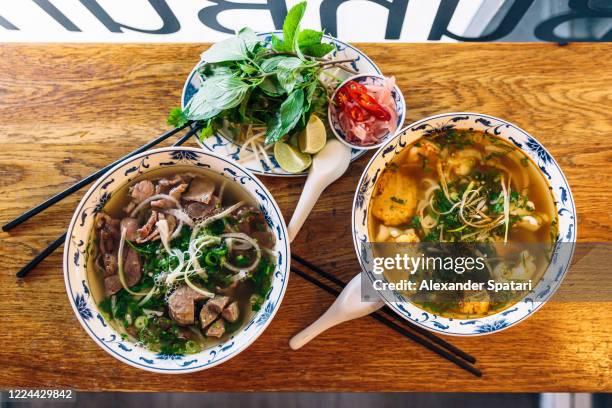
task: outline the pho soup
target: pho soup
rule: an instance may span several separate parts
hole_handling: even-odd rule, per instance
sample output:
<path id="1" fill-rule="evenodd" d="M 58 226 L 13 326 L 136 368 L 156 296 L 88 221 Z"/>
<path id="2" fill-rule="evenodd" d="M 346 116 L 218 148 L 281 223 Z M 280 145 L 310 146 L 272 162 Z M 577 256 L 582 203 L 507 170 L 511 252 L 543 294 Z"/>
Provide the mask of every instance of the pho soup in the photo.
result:
<path id="1" fill-rule="evenodd" d="M 160 353 L 174 355 L 195 353 L 223 341 L 241 328 L 260 307 L 269 291 L 276 262 L 271 251 L 275 243 L 274 236 L 253 198 L 236 183 L 209 171 L 180 166 L 149 172 L 120 189 L 96 215 L 88 267 L 88 276 L 94 298 L 107 319 L 123 338 Z"/>
<path id="2" fill-rule="evenodd" d="M 557 237 L 557 210 L 548 183 L 538 168 L 524 152 L 502 139 L 480 131 L 451 129 L 430 134 L 407 146 L 388 164 L 376 181 L 368 212 L 368 230 L 371 242 L 380 243 L 415 243 L 412 248 L 452 248 L 456 252 L 475 252 L 479 244 L 485 244 L 490 252 L 483 272 L 476 273 L 450 274 L 435 267 L 422 269 L 415 275 L 417 286 L 424 279 L 440 282 L 458 282 L 470 280 L 474 282 L 538 281 L 548 266 L 551 247 Z M 494 314 L 519 301 L 526 294 L 525 290 L 509 290 L 494 294 L 485 288 L 481 290 L 422 292 L 415 290 L 400 293 L 409 301 L 435 314 L 452 318 L 473 318 Z M 387 280 L 391 282 L 407 279 L 405 271 L 392 270 L 385 272 Z M 543 251 L 531 251 L 523 248 L 541 244 L 547 249 Z M 379 252 L 384 245 L 375 245 Z M 405 251 L 411 245 L 402 245 Z"/>

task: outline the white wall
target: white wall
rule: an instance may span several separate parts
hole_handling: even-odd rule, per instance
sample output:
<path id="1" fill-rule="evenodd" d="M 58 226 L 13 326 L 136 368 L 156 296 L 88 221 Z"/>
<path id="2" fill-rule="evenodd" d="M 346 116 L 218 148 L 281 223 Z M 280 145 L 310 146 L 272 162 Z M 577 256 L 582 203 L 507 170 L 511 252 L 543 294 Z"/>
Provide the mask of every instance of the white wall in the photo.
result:
<path id="1" fill-rule="evenodd" d="M 1 0 L 0 5 L 0 16 L 19 29 L 11 30 L 0 25 L 0 42 L 207 42 L 219 40 L 229 35 L 214 30 L 204 25 L 198 18 L 198 11 L 215 2 L 199 0 L 165 0 L 181 25 L 179 32 L 168 34 L 155 34 L 141 33 L 126 29 L 119 33 L 110 32 L 79 0 L 45 0 L 52 4 L 81 31 L 73 32 L 67 30 L 50 16 L 32 0 Z M 364 0 L 352 0 L 339 6 L 337 17 L 339 38 L 351 41 L 384 41 L 388 14 L 387 9 L 373 2 Z M 161 27 L 161 19 L 147 0 L 97 0 L 103 9 L 117 22 L 142 29 L 155 30 Z M 401 29 L 400 41 L 415 42 L 426 41 L 441 0 L 410 0 Z M 219 23 L 235 30 L 247 25 L 258 31 L 267 31 L 275 28 L 269 10 L 228 10 L 219 14 Z M 494 12 L 504 0 L 461 0 L 449 24 L 449 29 L 458 34 L 463 34 L 484 2 Z M 321 26 L 319 7 L 322 0 L 311 0 L 302 26 L 316 28 Z M 262 4 L 267 1 L 240 0 L 236 3 Z M 297 0 L 287 0 L 287 7 L 295 4 Z M 483 28 L 488 21 L 483 21 Z"/>

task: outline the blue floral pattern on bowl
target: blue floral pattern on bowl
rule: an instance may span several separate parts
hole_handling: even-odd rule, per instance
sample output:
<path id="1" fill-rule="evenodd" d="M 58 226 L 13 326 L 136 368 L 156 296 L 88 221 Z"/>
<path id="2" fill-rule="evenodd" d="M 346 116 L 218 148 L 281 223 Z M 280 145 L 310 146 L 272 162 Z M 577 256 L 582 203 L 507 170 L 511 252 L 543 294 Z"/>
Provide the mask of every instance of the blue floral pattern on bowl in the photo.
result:
<path id="1" fill-rule="evenodd" d="M 138 368 L 159 373 L 185 373 L 207 369 L 230 359 L 248 347 L 266 329 L 279 307 L 288 284 L 290 252 L 287 231 L 281 212 L 272 196 L 262 183 L 245 168 L 225 158 L 195 148 L 175 147 L 152 150 L 130 158 L 117 165 L 98 180 L 89 190 L 80 202 L 69 226 L 63 259 L 65 284 L 70 302 L 79 321 L 85 330 L 100 347 L 117 359 Z M 182 356 L 159 354 L 124 339 L 112 328 L 98 308 L 91 293 L 86 268 L 88 262 L 90 235 L 96 213 L 103 210 L 104 204 L 122 187 L 136 178 L 152 170 L 176 165 L 207 169 L 237 182 L 252 196 L 264 213 L 268 223 L 275 233 L 277 240 L 273 251 L 278 259 L 272 282 L 272 289 L 261 308 L 242 329 L 224 342 L 199 353 Z"/>
<path id="2" fill-rule="evenodd" d="M 380 142 L 374 145 L 361 147 L 361 149 L 375 149 L 379 147 L 398 132 L 399 132 L 404 122 L 406 111 L 406 106 L 404 97 L 401 91 L 396 84 L 391 94 L 395 103 L 395 109 L 397 117 L 396 124 L 396 132 L 388 132 L 380 138 Z M 355 147 L 351 143 L 346 140 L 346 134 L 342 128 L 338 120 L 337 114 L 334 114 L 331 103 L 328 108 L 328 121 L 332 130 L 339 139 L 345 144 L 350 147 Z M 355 76 L 348 78 L 336 89 L 340 89 L 347 81 L 352 80 L 362 84 L 369 80 L 373 81 L 374 84 L 378 85 L 382 85 L 385 77 L 369 74 L 360 74 Z M 335 92 L 331 99 L 335 100 Z"/>
<path id="3" fill-rule="evenodd" d="M 510 307 L 495 314 L 481 318 L 471 319 L 452 319 L 430 314 L 412 303 L 406 302 L 399 293 L 393 291 L 393 296 L 383 299 L 394 311 L 404 318 L 432 331 L 451 335 L 470 336 L 494 333 L 515 325 L 535 312 L 555 293 L 569 267 L 573 253 L 573 245 L 576 241 L 576 210 L 569 185 L 559 166 L 550 153 L 533 136 L 511 123 L 498 118 L 482 114 L 461 112 L 441 114 L 423 119 L 407 126 L 378 150 L 366 167 L 357 187 L 353 205 L 352 227 L 354 244 L 362 270 L 367 271 L 368 260 L 363 258 L 363 253 L 368 253 L 361 246 L 370 240 L 367 225 L 367 216 L 371 196 L 378 176 L 388 163 L 407 146 L 424 136 L 445 129 L 474 129 L 498 136 L 512 143 L 528 155 L 536 164 L 547 179 L 557 208 L 559 232 L 556 243 L 569 243 L 571 250 L 554 252 L 550 263 L 542 278 L 525 298 Z M 364 272 L 370 279 L 374 279 L 371 273 Z"/>
<path id="4" fill-rule="evenodd" d="M 334 44 L 336 48 L 332 55 L 340 59 L 352 58 L 357 59 L 350 64 L 352 69 L 358 73 L 381 75 L 381 71 L 369 57 L 353 46 L 328 35 L 323 35 L 323 42 Z M 218 133 L 202 141 L 196 136 L 197 143 L 205 150 L 216 154 L 221 157 L 226 157 L 238 161 L 242 147 Z M 305 176 L 309 172 L 295 173 L 289 173 L 282 169 L 274 159 L 273 154 L 268 155 L 273 166 L 271 169 L 265 161 L 253 159 L 245 161 L 242 165 L 252 172 L 259 175 L 276 176 Z M 182 109 L 186 106 L 189 101 L 201 86 L 201 79 L 197 71 L 206 61 L 200 61 L 193 69 L 188 76 L 183 88 L 181 99 Z M 268 32 L 256 33 L 260 37 L 266 45 L 271 43 L 272 34 L 282 38 L 282 30 Z M 352 149 L 352 162 L 365 154 L 363 150 Z M 342 79 L 346 78 L 352 74 L 339 70 L 337 75 Z"/>

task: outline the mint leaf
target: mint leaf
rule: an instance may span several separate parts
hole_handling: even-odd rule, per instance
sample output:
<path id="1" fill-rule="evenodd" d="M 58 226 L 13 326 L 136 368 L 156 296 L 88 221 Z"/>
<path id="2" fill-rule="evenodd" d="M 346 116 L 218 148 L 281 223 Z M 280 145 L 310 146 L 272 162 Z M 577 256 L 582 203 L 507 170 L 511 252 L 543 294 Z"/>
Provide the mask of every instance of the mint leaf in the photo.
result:
<path id="1" fill-rule="evenodd" d="M 320 31 L 309 29 L 304 29 L 299 33 L 298 38 L 298 43 L 301 49 L 308 46 L 320 44 L 322 39 L 323 33 Z"/>
<path id="2" fill-rule="evenodd" d="M 331 52 L 331 51 L 335 50 L 335 46 L 331 44 L 321 43 L 320 44 L 316 44 L 305 46 L 300 46 L 302 52 L 306 55 L 319 58 L 324 56 Z"/>
<path id="3" fill-rule="evenodd" d="M 188 119 L 180 107 L 176 107 L 171 110 L 167 119 L 167 124 L 171 126 L 177 127 L 181 127 L 182 126 L 189 121 L 188 120 Z"/>
<path id="4" fill-rule="evenodd" d="M 283 24 L 283 41 L 285 48 L 291 48 L 286 51 L 295 51 L 293 46 L 294 42 L 294 37 L 298 35 L 299 25 L 302 19 L 306 9 L 307 4 L 306 0 L 302 2 L 297 4 L 290 9 L 287 15 Z"/>
<path id="5" fill-rule="evenodd" d="M 278 141 L 295 127 L 301 117 L 304 103 L 304 93 L 302 89 L 295 89 L 281 105 L 279 110 L 277 113 L 268 124 L 268 128 L 266 134 L 265 143 L 268 144 Z"/>
<path id="6" fill-rule="evenodd" d="M 280 38 L 273 34 L 271 39 L 272 49 L 277 52 L 289 52 L 290 50 L 285 49 L 285 45 L 283 41 Z"/>

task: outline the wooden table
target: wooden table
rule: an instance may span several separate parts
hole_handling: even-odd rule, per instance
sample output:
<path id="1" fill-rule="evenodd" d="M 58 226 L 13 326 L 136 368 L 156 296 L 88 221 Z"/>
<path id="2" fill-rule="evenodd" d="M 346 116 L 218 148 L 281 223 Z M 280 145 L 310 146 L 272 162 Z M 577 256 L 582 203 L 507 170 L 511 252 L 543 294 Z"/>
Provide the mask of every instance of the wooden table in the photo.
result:
<path id="1" fill-rule="evenodd" d="M 73 387 L 79 390 L 258 391 L 270 390 L 331 391 L 612 391 L 611 303 L 550 303 L 528 320 L 501 333 L 479 338 L 449 338 L 453 343 L 476 356 L 485 377 L 477 379 L 367 317 L 336 327 L 298 352 L 289 350 L 287 339 L 321 314 L 333 300 L 328 294 L 293 275 L 282 306 L 269 328 L 247 351 L 215 369 L 174 378 L 143 372 L 122 364 L 96 346 L 76 320 L 65 293 L 59 250 L 22 281 L 15 278 L 15 271 L 65 229 L 82 192 L 68 198 L 10 233 L 0 233 L 0 288 L 0 387 Z M 0 221 L 6 221 L 164 131 L 167 112 L 178 103 L 183 81 L 205 46 L 199 45 L 2 45 L 0 53 Z M 531 132 L 550 149 L 568 177 L 579 212 L 579 241 L 610 241 L 611 233 L 612 45 L 606 44 L 494 44 L 360 44 L 387 75 L 395 75 L 407 99 L 409 122 L 434 114 L 453 111 L 476 111 L 504 118 Z M 347 280 L 358 271 L 350 231 L 350 215 L 354 189 L 369 155 L 353 164 L 347 174 L 324 193 L 291 250 Z M 291 178 L 264 179 L 288 219 L 300 193 L 300 183 Z"/>

